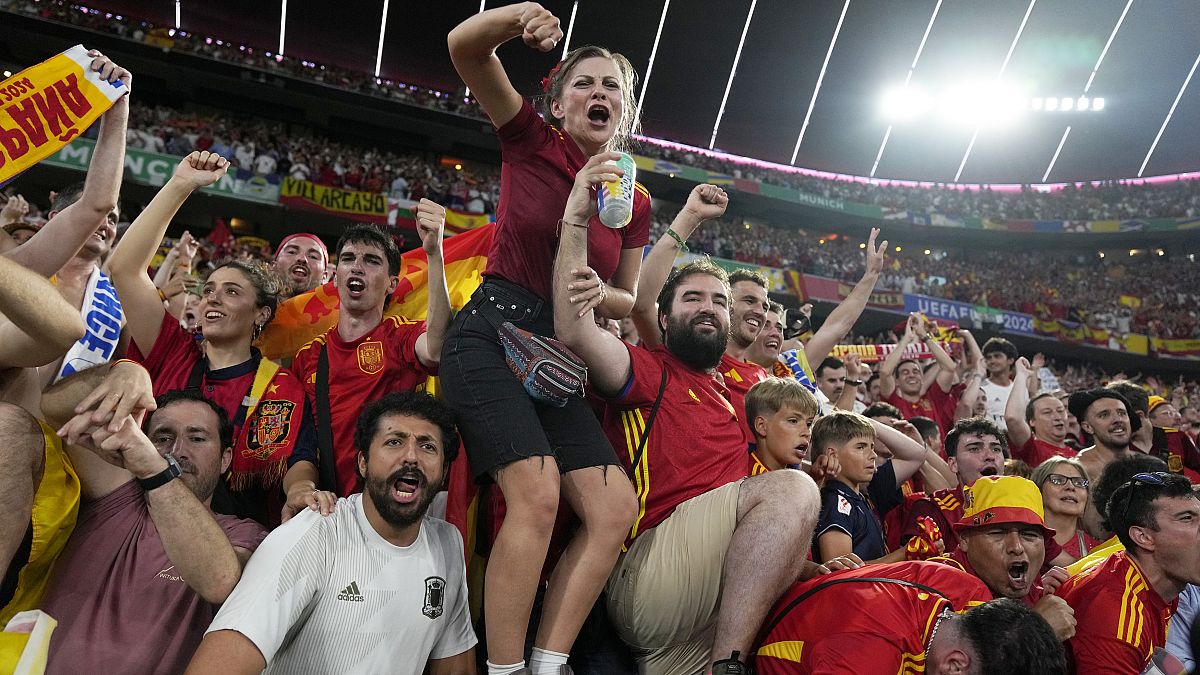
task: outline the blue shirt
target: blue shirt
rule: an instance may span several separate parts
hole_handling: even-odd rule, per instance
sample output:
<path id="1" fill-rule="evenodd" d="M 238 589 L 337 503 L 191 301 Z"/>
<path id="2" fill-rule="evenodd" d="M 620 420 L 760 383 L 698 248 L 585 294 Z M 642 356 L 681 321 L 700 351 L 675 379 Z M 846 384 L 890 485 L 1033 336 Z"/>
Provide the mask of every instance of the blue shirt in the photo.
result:
<path id="1" fill-rule="evenodd" d="M 1188 584 L 1179 596 L 1177 610 L 1171 619 L 1168 630 L 1166 644 L 1166 650 L 1179 659 L 1190 673 L 1195 669 L 1196 663 L 1192 649 L 1190 638 L 1195 618 L 1200 607 L 1200 586 Z"/>
<path id="2" fill-rule="evenodd" d="M 828 481 L 822 490 L 821 511 L 815 531 L 813 550 L 814 560 L 822 560 L 819 544 L 819 536 L 832 529 L 838 529 L 852 538 L 852 552 L 866 562 L 884 556 L 887 552 L 883 531 L 880 519 L 902 500 L 892 462 L 888 460 L 879 466 L 864 495 L 838 480 Z"/>

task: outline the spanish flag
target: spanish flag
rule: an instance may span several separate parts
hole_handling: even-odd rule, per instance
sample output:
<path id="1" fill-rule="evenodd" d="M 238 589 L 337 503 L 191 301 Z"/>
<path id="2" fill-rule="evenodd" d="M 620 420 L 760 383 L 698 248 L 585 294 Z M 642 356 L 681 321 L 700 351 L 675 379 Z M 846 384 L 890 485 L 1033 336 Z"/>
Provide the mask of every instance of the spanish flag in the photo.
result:
<path id="1" fill-rule="evenodd" d="M 257 345 L 265 357 L 272 359 L 290 359 L 300 347 L 325 332 L 337 322 L 339 302 L 335 282 L 330 282 L 314 290 L 293 297 L 280 304 L 272 321 L 264 331 Z M 465 304 L 481 282 L 495 226 L 487 225 L 444 241 L 443 256 L 451 305 L 457 311 Z M 402 255 L 398 287 L 385 311 L 385 316 L 400 316 L 412 320 L 426 319 L 428 262 L 424 251 L 418 248 Z"/>

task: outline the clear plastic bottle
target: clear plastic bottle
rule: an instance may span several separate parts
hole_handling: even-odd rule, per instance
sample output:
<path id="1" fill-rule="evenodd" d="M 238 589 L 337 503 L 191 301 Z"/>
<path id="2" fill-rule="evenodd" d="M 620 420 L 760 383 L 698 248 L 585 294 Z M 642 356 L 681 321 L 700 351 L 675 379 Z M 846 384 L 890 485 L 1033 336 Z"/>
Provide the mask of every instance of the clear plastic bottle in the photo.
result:
<path id="1" fill-rule="evenodd" d="M 606 227 L 617 229 L 625 227 L 630 221 L 632 216 L 636 176 L 636 165 L 630 154 L 620 153 L 621 157 L 614 164 L 624 172 L 618 181 L 602 183 L 597 191 L 599 218 Z"/>

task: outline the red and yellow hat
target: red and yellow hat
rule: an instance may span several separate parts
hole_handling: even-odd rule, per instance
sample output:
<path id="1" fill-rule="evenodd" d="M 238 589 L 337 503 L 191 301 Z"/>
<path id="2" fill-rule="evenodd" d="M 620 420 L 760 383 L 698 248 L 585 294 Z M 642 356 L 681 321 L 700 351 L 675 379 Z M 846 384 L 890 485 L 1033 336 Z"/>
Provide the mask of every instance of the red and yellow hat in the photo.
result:
<path id="1" fill-rule="evenodd" d="M 998 523 L 1022 523 L 1040 526 L 1047 537 L 1054 537 L 1055 531 L 1045 525 L 1042 495 L 1036 484 L 1029 480 L 1018 476 L 984 476 L 964 489 L 964 512 L 962 518 L 952 525 L 956 531 Z"/>
<path id="2" fill-rule="evenodd" d="M 1168 402 L 1164 397 L 1155 395 L 1149 396 L 1148 407 L 1148 411 L 1152 413 L 1158 406 Z"/>

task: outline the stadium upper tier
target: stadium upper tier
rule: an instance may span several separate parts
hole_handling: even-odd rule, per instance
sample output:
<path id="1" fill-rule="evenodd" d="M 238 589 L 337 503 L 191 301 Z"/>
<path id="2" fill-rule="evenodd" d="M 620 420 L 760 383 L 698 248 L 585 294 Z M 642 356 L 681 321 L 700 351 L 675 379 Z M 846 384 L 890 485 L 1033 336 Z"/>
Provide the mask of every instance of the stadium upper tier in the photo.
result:
<path id="1" fill-rule="evenodd" d="M 643 156 L 640 169 L 697 181 L 715 182 L 736 190 L 758 194 L 801 205 L 837 211 L 848 217 L 960 228 L 1053 233 L 1103 233 L 1189 229 L 1200 223 L 1200 181 L 1189 175 L 1173 180 L 1151 182 L 1133 181 L 1073 185 L 988 187 L 939 184 L 907 184 L 850 177 L 838 180 L 820 172 L 768 164 L 647 138 L 638 140 L 637 152 Z M 69 3 L 19 0 L 9 3 L 5 10 L 115 35 L 122 38 L 229 63 L 278 76 L 310 80 L 349 91 L 460 116 L 485 119 L 472 98 L 376 77 L 368 73 L 275 54 L 261 46 L 236 44 L 217 36 L 200 35 Z"/>

